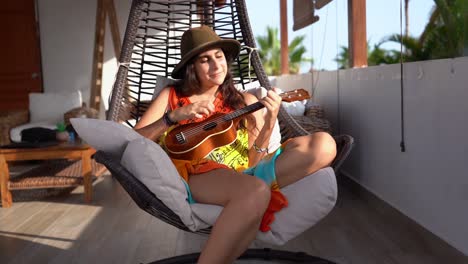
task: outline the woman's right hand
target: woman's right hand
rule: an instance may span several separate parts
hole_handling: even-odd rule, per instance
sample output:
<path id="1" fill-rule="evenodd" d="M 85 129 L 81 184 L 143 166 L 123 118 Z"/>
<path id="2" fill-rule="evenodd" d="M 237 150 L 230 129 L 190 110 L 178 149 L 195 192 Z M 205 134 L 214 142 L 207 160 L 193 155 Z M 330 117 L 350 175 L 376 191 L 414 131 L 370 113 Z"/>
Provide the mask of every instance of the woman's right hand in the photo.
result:
<path id="1" fill-rule="evenodd" d="M 196 119 L 204 117 L 209 115 L 215 111 L 215 108 L 214 103 L 208 100 L 202 100 L 176 109 L 169 113 L 169 118 L 173 121 L 177 122 L 189 119 L 196 118 Z"/>
<path id="2" fill-rule="evenodd" d="M 277 118 L 278 113 L 281 105 L 282 99 L 280 95 L 279 97 L 279 92 L 276 88 L 272 88 L 274 89 L 267 92 L 267 96 L 263 97 L 260 101 L 265 107 L 267 110 L 266 114 L 264 118 L 265 124 L 270 127 L 273 127 Z"/>

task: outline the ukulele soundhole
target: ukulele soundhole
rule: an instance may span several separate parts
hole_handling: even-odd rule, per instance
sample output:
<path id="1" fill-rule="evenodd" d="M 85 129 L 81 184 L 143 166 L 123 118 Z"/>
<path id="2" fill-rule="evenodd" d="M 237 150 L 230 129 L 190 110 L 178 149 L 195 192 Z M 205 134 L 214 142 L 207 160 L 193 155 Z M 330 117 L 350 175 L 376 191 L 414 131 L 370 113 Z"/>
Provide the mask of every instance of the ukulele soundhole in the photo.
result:
<path id="1" fill-rule="evenodd" d="M 213 129 L 217 126 L 216 122 L 211 122 L 203 126 L 203 128 L 205 131 Z"/>
<path id="2" fill-rule="evenodd" d="M 182 133 L 178 133 L 175 135 L 177 143 L 182 144 L 186 143 L 186 139 L 183 133 L 181 132 Z"/>

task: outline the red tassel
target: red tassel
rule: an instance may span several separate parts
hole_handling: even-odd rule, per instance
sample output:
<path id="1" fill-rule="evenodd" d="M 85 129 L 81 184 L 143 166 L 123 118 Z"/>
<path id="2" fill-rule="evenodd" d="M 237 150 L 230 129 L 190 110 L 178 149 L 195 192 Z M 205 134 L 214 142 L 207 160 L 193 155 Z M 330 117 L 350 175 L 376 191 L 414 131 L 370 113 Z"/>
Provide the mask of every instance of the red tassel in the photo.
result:
<path id="1" fill-rule="evenodd" d="M 271 198 L 268 207 L 263 216 L 260 226 L 259 230 L 263 232 L 266 232 L 271 230 L 270 224 L 275 220 L 274 212 L 275 213 L 279 211 L 283 208 L 288 206 L 288 202 L 286 197 L 278 190 L 272 190 L 271 193 Z"/>

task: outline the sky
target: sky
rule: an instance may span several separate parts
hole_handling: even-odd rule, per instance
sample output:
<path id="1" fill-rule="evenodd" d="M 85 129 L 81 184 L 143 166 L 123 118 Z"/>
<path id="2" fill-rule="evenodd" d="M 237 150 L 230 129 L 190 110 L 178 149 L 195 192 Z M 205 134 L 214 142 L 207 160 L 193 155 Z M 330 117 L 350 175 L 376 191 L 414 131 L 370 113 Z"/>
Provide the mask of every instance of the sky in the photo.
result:
<path id="1" fill-rule="evenodd" d="M 304 43 L 307 50 L 306 57 L 314 59 L 314 68 L 319 69 L 333 70 L 337 68 L 337 64 L 334 60 L 339 52 L 341 46 L 348 46 L 347 13 L 347 0 L 334 0 L 319 10 L 315 10 L 315 14 L 321 18 L 315 23 L 297 31 L 292 31 L 293 23 L 293 0 L 287 0 L 288 6 L 288 38 L 290 42 L 295 36 L 302 35 L 306 36 Z M 396 33 L 400 34 L 400 0 L 366 0 L 367 39 L 372 46 L 380 41 L 385 37 Z M 247 8 L 252 29 L 255 37 L 265 35 L 267 26 L 277 27 L 279 31 L 280 23 L 280 17 L 279 12 L 280 0 L 246 0 Z M 434 4 L 434 0 L 409 0 L 409 32 L 411 36 L 418 37 L 423 30 Z M 387 43 L 381 46 L 382 48 L 400 50 L 399 45 Z M 306 64 L 301 66 L 301 72 L 307 72 L 311 65 Z M 404 16 L 403 18 L 403 31 L 404 29 Z"/>

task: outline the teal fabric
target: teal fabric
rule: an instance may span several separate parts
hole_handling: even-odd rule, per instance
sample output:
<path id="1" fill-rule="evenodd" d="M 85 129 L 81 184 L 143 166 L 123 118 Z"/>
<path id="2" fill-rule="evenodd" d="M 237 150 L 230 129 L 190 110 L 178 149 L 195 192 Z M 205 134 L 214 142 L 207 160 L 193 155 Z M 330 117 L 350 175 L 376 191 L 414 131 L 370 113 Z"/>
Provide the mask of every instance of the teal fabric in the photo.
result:
<path id="1" fill-rule="evenodd" d="M 283 149 L 281 146 L 274 154 L 270 159 L 264 159 L 259 162 L 256 166 L 246 169 L 243 173 L 254 176 L 258 178 L 263 180 L 268 186 L 271 186 L 273 182 L 277 181 L 276 180 L 275 165 L 277 157 L 282 153 Z"/>
<path id="2" fill-rule="evenodd" d="M 193 199 L 192 194 L 190 190 L 190 188 L 187 182 L 182 178 L 181 178 L 184 184 L 187 191 L 188 197 L 187 196 L 187 201 L 189 204 L 193 204 L 197 202 Z"/>

